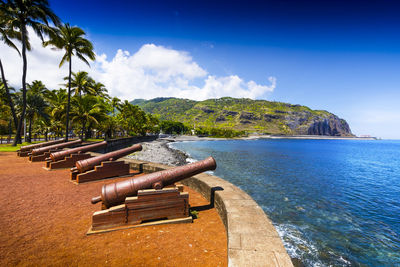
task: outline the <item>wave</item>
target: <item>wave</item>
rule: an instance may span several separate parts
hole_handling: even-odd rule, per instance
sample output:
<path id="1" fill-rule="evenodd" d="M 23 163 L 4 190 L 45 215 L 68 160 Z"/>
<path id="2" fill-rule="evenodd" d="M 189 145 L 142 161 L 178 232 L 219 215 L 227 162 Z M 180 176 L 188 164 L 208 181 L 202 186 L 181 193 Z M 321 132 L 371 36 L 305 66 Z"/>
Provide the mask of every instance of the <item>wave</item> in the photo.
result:
<path id="1" fill-rule="evenodd" d="M 296 226 L 291 224 L 274 224 L 275 227 L 284 244 L 285 247 L 290 257 L 298 259 L 306 266 L 326 266 L 326 262 L 321 262 L 321 251 L 319 251 L 316 245 L 304 235 L 303 231 Z M 334 252 L 326 248 L 325 249 L 324 253 L 330 255 L 334 260 L 333 266 L 352 266 L 351 262 L 345 259 L 342 255 L 338 255 Z"/>

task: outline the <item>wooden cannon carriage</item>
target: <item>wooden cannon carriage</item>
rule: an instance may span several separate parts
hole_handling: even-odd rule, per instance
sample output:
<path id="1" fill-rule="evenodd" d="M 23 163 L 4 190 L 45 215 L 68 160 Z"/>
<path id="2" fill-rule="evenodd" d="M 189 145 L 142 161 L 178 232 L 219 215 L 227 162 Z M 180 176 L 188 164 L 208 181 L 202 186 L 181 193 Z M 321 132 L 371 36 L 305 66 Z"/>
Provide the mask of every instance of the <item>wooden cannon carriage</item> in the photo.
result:
<path id="1" fill-rule="evenodd" d="M 29 155 L 29 160 L 32 162 L 43 161 L 50 156 L 51 153 L 58 151 L 64 148 L 73 147 L 82 143 L 82 140 L 79 139 L 68 142 L 66 142 L 59 144 L 37 148 L 32 150 L 32 151 Z"/>
<path id="2" fill-rule="evenodd" d="M 189 196 L 187 192 L 183 192 L 183 186 L 176 186 L 175 183 L 192 176 L 208 170 L 215 170 L 216 166 L 215 160 L 211 157 L 204 160 L 186 165 L 141 176 L 114 183 L 103 185 L 101 195 L 96 197 L 92 198 L 92 205 L 102 201 L 102 210 L 94 213 L 92 217 L 92 225 L 88 233 L 91 234 L 152 224 L 193 222 L 189 214 Z"/>
<path id="3" fill-rule="evenodd" d="M 78 147 L 66 150 L 59 151 L 51 153 L 49 158 L 46 158 L 46 169 L 50 170 L 52 169 L 65 168 L 69 168 L 74 167 L 77 161 L 93 157 L 88 153 L 84 152 L 94 151 L 103 148 L 107 147 L 107 141 L 103 141 L 97 143 Z"/>
<path id="4" fill-rule="evenodd" d="M 65 139 L 61 139 L 57 140 L 39 143 L 23 146 L 22 145 L 18 151 L 17 149 L 17 156 L 22 157 L 28 157 L 29 155 L 29 153 L 31 153 L 33 149 L 37 149 L 37 148 L 49 146 L 65 142 Z"/>
<path id="5" fill-rule="evenodd" d="M 71 168 L 71 180 L 75 181 L 76 183 L 80 183 L 98 180 L 113 177 L 129 175 L 130 173 L 130 166 L 123 161 L 117 161 L 117 159 L 138 151 L 142 150 L 142 146 L 139 143 L 130 147 L 94 157 L 78 161 L 74 164 L 77 167 Z"/>

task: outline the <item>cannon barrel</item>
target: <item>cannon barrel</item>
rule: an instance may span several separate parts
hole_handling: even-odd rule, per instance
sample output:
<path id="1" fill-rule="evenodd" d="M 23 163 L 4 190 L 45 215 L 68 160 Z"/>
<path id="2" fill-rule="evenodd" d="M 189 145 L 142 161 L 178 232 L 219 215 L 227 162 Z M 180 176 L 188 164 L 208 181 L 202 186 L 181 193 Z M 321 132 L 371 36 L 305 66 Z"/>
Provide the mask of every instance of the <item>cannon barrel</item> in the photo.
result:
<path id="1" fill-rule="evenodd" d="M 133 145 L 133 146 L 115 151 L 111 152 L 91 158 L 83 160 L 77 161 L 76 164 L 76 169 L 81 173 L 86 172 L 84 171 L 90 170 L 104 161 L 113 161 L 137 151 L 141 151 L 143 147 L 139 144 L 137 144 Z"/>
<path id="2" fill-rule="evenodd" d="M 161 189 L 163 187 L 208 170 L 216 170 L 216 163 L 213 157 L 208 157 L 206 159 L 183 166 L 177 167 L 170 169 L 152 173 L 122 181 L 109 184 L 103 185 L 101 195 L 96 197 L 92 198 L 92 204 L 102 201 L 104 205 L 108 208 L 112 206 L 120 204 L 124 202 L 126 197 L 134 196 L 138 194 L 138 190 L 147 189 Z"/>
<path id="3" fill-rule="evenodd" d="M 64 159 L 66 157 L 74 153 L 83 153 L 89 151 L 91 151 L 103 148 L 107 146 L 107 142 L 106 141 L 102 141 L 97 143 L 83 146 L 66 150 L 51 153 L 50 156 L 50 157 L 53 162 Z"/>
<path id="4" fill-rule="evenodd" d="M 30 151 L 30 150 L 42 147 L 53 145 L 65 142 L 65 139 L 61 139 L 57 140 L 51 141 L 39 143 L 23 146 L 20 147 L 20 151 Z"/>
<path id="5" fill-rule="evenodd" d="M 44 153 L 55 149 L 59 149 L 68 147 L 79 144 L 83 141 L 79 139 L 68 142 L 59 144 L 52 145 L 35 149 L 32 150 L 32 155 L 34 156 L 44 154 Z"/>

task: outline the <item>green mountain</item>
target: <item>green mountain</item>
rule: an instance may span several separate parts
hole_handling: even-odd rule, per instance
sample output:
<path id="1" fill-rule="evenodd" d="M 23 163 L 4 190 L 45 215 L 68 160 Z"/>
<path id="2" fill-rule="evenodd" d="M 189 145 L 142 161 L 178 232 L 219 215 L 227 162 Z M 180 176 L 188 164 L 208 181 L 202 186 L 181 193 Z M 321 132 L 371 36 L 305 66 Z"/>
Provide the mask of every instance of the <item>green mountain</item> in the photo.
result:
<path id="1" fill-rule="evenodd" d="M 137 99 L 132 101 L 131 103 L 139 106 L 146 112 L 156 115 L 162 120 L 167 120 L 178 121 L 193 127 L 201 127 L 230 129 L 234 130 L 270 134 L 299 135 L 318 135 L 341 136 L 353 136 L 349 126 L 346 121 L 327 111 L 319 110 L 312 110 L 305 106 L 262 100 L 241 99 L 226 97 L 216 99 L 210 99 L 202 101 L 174 98 L 157 98 L 149 100 Z"/>

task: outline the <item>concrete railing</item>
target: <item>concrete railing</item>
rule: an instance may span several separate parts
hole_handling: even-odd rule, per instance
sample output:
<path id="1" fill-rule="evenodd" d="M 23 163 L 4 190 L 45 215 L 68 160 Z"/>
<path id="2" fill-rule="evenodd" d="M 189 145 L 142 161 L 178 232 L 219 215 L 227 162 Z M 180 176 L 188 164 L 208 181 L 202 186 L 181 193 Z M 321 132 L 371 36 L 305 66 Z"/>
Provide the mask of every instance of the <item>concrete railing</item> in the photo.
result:
<path id="1" fill-rule="evenodd" d="M 228 266 L 293 266 L 291 261 L 275 228 L 260 206 L 246 193 L 234 185 L 218 177 L 204 173 L 184 180 L 182 182 L 202 194 L 205 198 L 209 200 L 211 207 L 215 206 L 226 228 L 228 243 Z M 136 160 L 124 158 L 122 158 L 125 162 L 129 162 L 131 169 L 138 170 L 145 173 L 149 173 L 164 170 L 172 167 L 166 165 Z"/>

